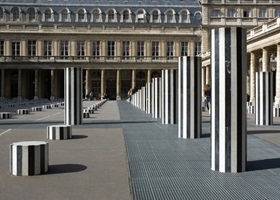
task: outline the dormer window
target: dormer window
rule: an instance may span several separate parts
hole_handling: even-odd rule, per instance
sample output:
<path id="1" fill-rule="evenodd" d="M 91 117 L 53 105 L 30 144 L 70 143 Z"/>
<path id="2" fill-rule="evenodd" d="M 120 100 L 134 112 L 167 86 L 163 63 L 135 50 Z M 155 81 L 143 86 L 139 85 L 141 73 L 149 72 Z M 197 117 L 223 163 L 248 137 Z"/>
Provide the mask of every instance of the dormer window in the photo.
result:
<path id="1" fill-rule="evenodd" d="M 50 9 L 46 10 L 45 15 L 45 21 L 51 21 L 52 15 L 50 10 L 48 10 Z"/>
<path id="2" fill-rule="evenodd" d="M 12 16 L 12 20 L 15 21 L 19 21 L 19 8 L 14 8 L 11 10 Z"/>
<path id="3" fill-rule="evenodd" d="M 36 18 L 35 13 L 35 9 L 33 8 L 29 8 L 27 12 L 27 14 L 29 21 L 35 21 L 35 16 Z"/>
<path id="4" fill-rule="evenodd" d="M 143 11 L 139 11 L 137 15 L 138 22 L 143 21 L 144 21 L 144 12 Z"/>

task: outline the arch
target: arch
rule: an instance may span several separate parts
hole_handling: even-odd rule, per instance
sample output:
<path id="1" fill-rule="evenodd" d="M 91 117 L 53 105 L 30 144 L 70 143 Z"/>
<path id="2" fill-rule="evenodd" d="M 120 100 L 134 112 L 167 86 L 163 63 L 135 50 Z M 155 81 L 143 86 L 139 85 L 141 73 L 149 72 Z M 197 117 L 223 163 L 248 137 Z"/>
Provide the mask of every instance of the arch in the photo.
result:
<path id="1" fill-rule="evenodd" d="M 80 8 L 76 10 L 75 19 L 76 22 L 87 22 L 87 12 L 85 8 Z"/>
<path id="2" fill-rule="evenodd" d="M 138 23 L 142 23 L 146 22 L 146 15 L 147 13 L 145 9 L 141 8 L 137 10 L 136 10 L 135 14 L 136 12 L 135 22 Z"/>
<path id="3" fill-rule="evenodd" d="M 5 13 L 3 7 L 0 6 L 0 21 L 4 21 L 5 19 Z"/>
<path id="4" fill-rule="evenodd" d="M 191 22 L 190 19 L 190 13 L 188 9 L 183 9 L 178 13 L 179 15 L 179 22 L 182 23 L 190 23 Z"/>
<path id="5" fill-rule="evenodd" d="M 198 11 L 194 13 L 194 16 L 196 20 L 201 20 L 202 18 L 202 12 Z"/>
<path id="6" fill-rule="evenodd" d="M 67 8 L 62 8 L 59 12 L 59 22 L 71 22 L 70 14 L 70 10 Z"/>
<path id="7" fill-rule="evenodd" d="M 131 10 L 129 9 L 123 9 L 120 13 L 121 15 L 120 22 L 132 22 L 131 14 Z"/>
<path id="8" fill-rule="evenodd" d="M 14 7 L 11 9 L 11 13 L 10 20 L 13 21 L 22 21 L 22 13 L 20 8 L 18 7 Z"/>
<path id="9" fill-rule="evenodd" d="M 46 8 L 45 10 L 44 8 L 43 14 L 42 21 L 49 22 L 53 22 L 54 20 L 54 12 L 52 8 Z"/>
<path id="10" fill-rule="evenodd" d="M 91 13 L 91 22 L 102 22 L 102 14 L 101 16 L 102 12 L 101 9 L 97 8 L 96 8 L 92 10 Z"/>
<path id="11" fill-rule="evenodd" d="M 159 71 L 153 71 L 151 74 L 151 78 L 161 77 L 161 72 Z"/>
<path id="12" fill-rule="evenodd" d="M 151 18 L 150 16 L 150 21 L 154 23 L 161 23 L 161 13 L 159 9 L 155 8 L 151 10 L 150 14 Z"/>
<path id="13" fill-rule="evenodd" d="M 165 23 L 176 23 L 175 15 L 176 13 L 173 9 L 169 9 L 167 10 L 166 10 L 164 14 L 165 14 Z"/>
<path id="14" fill-rule="evenodd" d="M 117 13 L 115 9 L 113 8 L 111 8 L 107 10 L 106 13 L 106 20 L 104 21 L 109 22 L 117 22 Z"/>
<path id="15" fill-rule="evenodd" d="M 32 7 L 28 8 L 28 9 L 26 13 L 26 20 L 29 21 L 38 21 L 38 10 L 33 7 Z"/>

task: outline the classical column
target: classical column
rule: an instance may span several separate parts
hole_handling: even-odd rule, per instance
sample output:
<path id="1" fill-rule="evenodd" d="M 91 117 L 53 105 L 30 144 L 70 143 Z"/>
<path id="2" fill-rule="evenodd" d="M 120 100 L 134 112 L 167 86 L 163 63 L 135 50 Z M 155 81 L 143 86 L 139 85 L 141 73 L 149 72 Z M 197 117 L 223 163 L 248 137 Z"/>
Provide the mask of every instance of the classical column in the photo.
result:
<path id="1" fill-rule="evenodd" d="M 201 74 L 201 57 L 188 57 L 184 56 L 179 58 L 178 69 L 178 137 L 180 138 L 189 139 L 200 138 L 201 134 Z"/>
<path id="2" fill-rule="evenodd" d="M 147 71 L 147 83 L 151 83 L 151 70 L 149 68 Z"/>
<path id="3" fill-rule="evenodd" d="M 136 86 L 136 71 L 134 68 L 132 71 L 132 88 L 135 88 Z"/>
<path id="4" fill-rule="evenodd" d="M 5 96 L 5 69 L 1 69 L 1 98 L 4 98 Z"/>
<path id="5" fill-rule="evenodd" d="M 210 86 L 211 82 L 211 66 L 209 65 L 207 65 L 205 71 L 205 84 L 209 84 Z"/>
<path id="6" fill-rule="evenodd" d="M 205 97 L 204 93 L 204 89 L 206 82 L 206 75 L 205 77 L 206 71 L 206 67 L 205 66 L 201 68 L 201 85 L 202 83 L 201 92 L 202 100 L 203 102 Z"/>
<path id="7" fill-rule="evenodd" d="M 52 51 L 53 54 L 51 55 L 55 56 L 59 56 L 59 45 L 57 40 L 53 40 Z"/>
<path id="8" fill-rule="evenodd" d="M 37 48 L 36 52 L 36 56 L 43 56 L 44 55 L 43 48 L 43 41 L 41 40 L 37 40 L 36 43 Z"/>
<path id="9" fill-rule="evenodd" d="M 22 98 L 22 70 L 20 69 L 18 69 L 18 93 L 17 98 L 20 99 Z"/>
<path id="10" fill-rule="evenodd" d="M 189 41 L 188 44 L 188 56 L 194 56 L 195 52 L 195 45 L 194 41 Z"/>
<path id="11" fill-rule="evenodd" d="M 39 72 L 38 71 L 40 70 L 36 69 L 35 68 L 34 74 L 35 72 L 34 79 L 34 98 L 35 100 L 38 99 L 38 83 L 39 85 L 38 80 Z"/>
<path id="12" fill-rule="evenodd" d="M 51 69 L 51 95 L 50 100 L 54 100 L 55 98 L 55 85 L 56 87 L 55 80 L 55 70 L 53 69 Z"/>
<path id="13" fill-rule="evenodd" d="M 120 78 L 120 70 L 117 70 L 116 85 L 116 100 L 121 100 L 121 93 L 120 95 L 121 88 L 120 81 L 121 83 Z"/>
<path id="14" fill-rule="evenodd" d="M 64 112 L 64 121 L 65 125 L 78 125 L 82 124 L 82 94 L 82 69 L 80 68 L 68 67 L 66 68 L 65 69 L 65 87 L 64 89 L 65 93 L 64 97 L 65 101 Z"/>
<path id="15" fill-rule="evenodd" d="M 152 100 L 151 102 L 152 96 L 151 96 L 152 94 L 152 87 L 151 89 L 152 85 L 149 81 L 147 84 L 146 82 L 146 112 L 147 114 L 151 114 L 151 106 Z"/>
<path id="16" fill-rule="evenodd" d="M 268 52 L 267 48 L 263 48 L 262 51 L 262 71 L 266 72 L 269 71 L 270 71 L 269 68 L 269 61 Z"/>
<path id="17" fill-rule="evenodd" d="M 276 71 L 276 92 L 275 101 L 275 105 L 280 105 L 280 44 L 277 44 L 277 56 Z"/>
<path id="18" fill-rule="evenodd" d="M 161 94 L 162 87 L 161 86 L 161 78 L 157 77 L 152 79 L 152 117 L 155 118 L 160 118 L 160 112 L 162 99 Z"/>
<path id="19" fill-rule="evenodd" d="M 141 109 L 142 111 L 146 111 L 146 88 L 147 87 L 143 86 L 141 88 L 141 97 L 142 95 L 141 104 Z"/>
<path id="20" fill-rule="evenodd" d="M 255 105 L 255 95 L 256 97 L 255 90 L 255 81 L 256 65 L 256 56 L 254 52 L 251 52 L 250 55 L 250 59 L 251 57 L 250 62 L 250 102 L 252 102 L 252 105 Z"/>
<path id="21" fill-rule="evenodd" d="M 23 56 L 27 56 L 28 54 L 28 50 L 27 52 L 28 45 L 27 40 L 21 40 L 20 43 L 20 49 L 21 47 L 20 55 Z"/>
<path id="22" fill-rule="evenodd" d="M 90 94 L 91 91 L 92 93 L 92 89 L 91 76 L 91 70 L 90 69 L 86 69 L 86 84 L 85 88 L 86 86 L 85 90 L 85 92 L 86 90 L 85 95 Z"/>
<path id="23" fill-rule="evenodd" d="M 162 124 L 176 124 L 177 122 L 177 105 L 178 107 L 177 100 L 177 89 L 178 91 L 177 84 L 177 71 L 175 70 L 162 70 Z"/>
<path id="24" fill-rule="evenodd" d="M 103 68 L 101 71 L 101 97 L 106 91 L 106 82 L 105 71 Z"/>
<path id="25" fill-rule="evenodd" d="M 211 168 L 213 171 L 226 172 L 241 172 L 246 170 L 247 154 L 247 138 L 246 134 L 247 130 L 246 95 L 246 77 L 247 73 L 246 54 L 246 29 L 242 28 L 232 27 L 230 28 L 220 28 L 212 29 L 211 36 Z"/>

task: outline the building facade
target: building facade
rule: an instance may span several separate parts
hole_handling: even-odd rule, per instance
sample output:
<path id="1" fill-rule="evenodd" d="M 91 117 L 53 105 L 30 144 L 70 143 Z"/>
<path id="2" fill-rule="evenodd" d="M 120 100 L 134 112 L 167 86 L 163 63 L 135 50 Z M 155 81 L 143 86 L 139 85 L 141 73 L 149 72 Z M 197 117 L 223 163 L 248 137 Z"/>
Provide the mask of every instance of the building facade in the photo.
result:
<path id="1" fill-rule="evenodd" d="M 120 1 L 111 0 L 101 1 L 83 0 L 79 1 L 73 0 L 39 0 L 35 2 L 30 0 L 20 1 L 14 0 L 8 1 L 0 0 L 0 80 L 1 98 L 22 98 L 31 99 L 44 98 L 55 99 L 64 97 L 64 68 L 69 67 L 81 67 L 83 71 L 83 96 L 92 93 L 94 98 L 98 99 L 105 93 L 112 99 L 122 99 L 127 98 L 127 91 L 131 88 L 141 88 L 154 77 L 161 76 L 161 69 L 176 69 L 178 64 L 178 57 L 188 55 L 197 55 L 201 53 L 201 25 L 202 16 L 200 3 L 191 0 L 169 1 L 150 0 L 146 1 L 140 0 L 131 2 L 126 0 Z"/>

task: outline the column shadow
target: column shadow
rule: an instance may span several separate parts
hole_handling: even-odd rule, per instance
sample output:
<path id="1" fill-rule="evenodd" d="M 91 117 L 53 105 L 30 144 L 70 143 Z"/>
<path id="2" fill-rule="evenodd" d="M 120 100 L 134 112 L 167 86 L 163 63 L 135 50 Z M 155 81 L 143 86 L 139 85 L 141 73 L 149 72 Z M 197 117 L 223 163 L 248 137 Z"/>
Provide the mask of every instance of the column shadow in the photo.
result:
<path id="1" fill-rule="evenodd" d="M 84 165 L 76 164 L 59 164 L 57 165 L 49 165 L 48 170 L 49 171 L 44 174 L 45 175 L 57 174 L 68 173 L 73 173 L 83 171 L 87 169 L 88 168 Z"/>
<path id="2" fill-rule="evenodd" d="M 280 168 L 280 158 L 272 158 L 270 159 L 259 160 L 253 161 L 247 161 L 247 170 L 250 171 L 265 170 L 269 169 L 273 169 Z"/>

